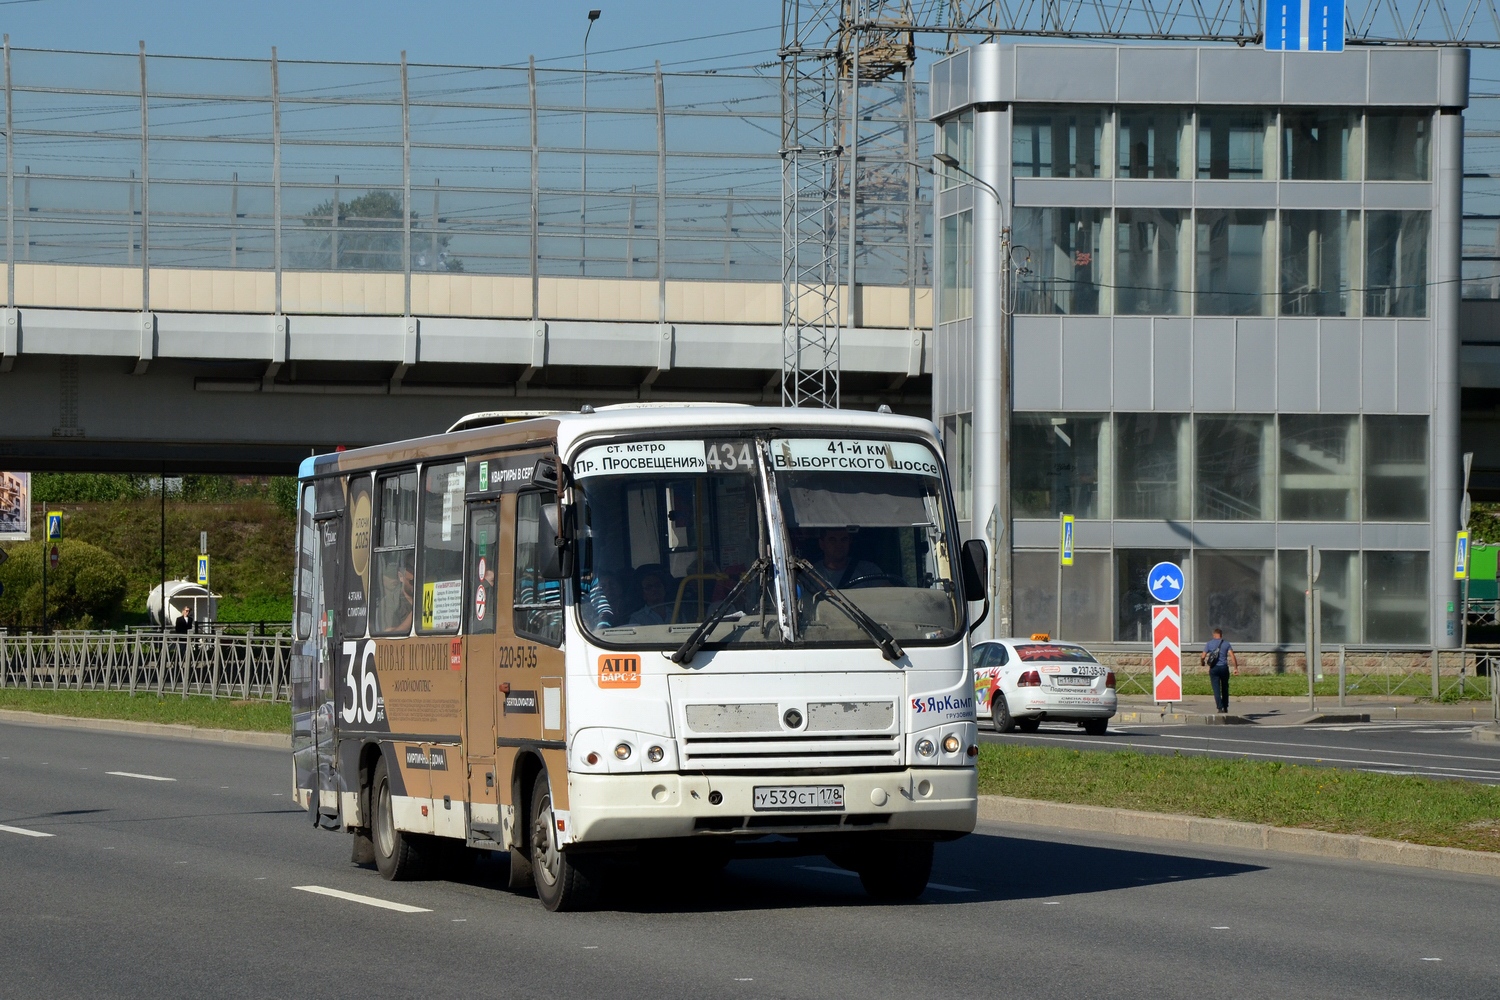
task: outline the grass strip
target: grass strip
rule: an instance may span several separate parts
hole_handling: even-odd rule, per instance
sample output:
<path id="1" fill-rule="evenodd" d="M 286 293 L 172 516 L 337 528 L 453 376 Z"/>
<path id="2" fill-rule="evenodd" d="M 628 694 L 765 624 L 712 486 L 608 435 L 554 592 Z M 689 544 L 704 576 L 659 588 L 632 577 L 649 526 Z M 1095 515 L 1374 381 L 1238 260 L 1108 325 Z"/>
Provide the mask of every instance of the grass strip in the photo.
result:
<path id="1" fill-rule="evenodd" d="M 157 698 L 152 692 L 133 696 L 120 692 L 32 690 L 0 688 L 0 708 L 64 716 L 190 725 L 199 727 L 248 731 L 289 733 L 291 726 L 290 706 L 285 703 L 217 699 L 195 696 L 184 699 L 179 695 Z"/>
<path id="2" fill-rule="evenodd" d="M 1306 674 L 1284 674 L 1232 675 L 1230 685 L 1231 697 L 1306 697 L 1308 689 Z M 1430 675 L 1404 675 L 1395 683 L 1389 683 L 1386 677 L 1378 674 L 1364 675 L 1350 674 L 1347 679 L 1346 692 L 1352 696 L 1408 696 L 1430 701 Z M 1461 695 L 1454 677 L 1443 675 L 1444 702 L 1490 699 L 1488 677 L 1467 677 Z M 1117 672 L 1118 680 L 1117 689 L 1126 694 L 1151 693 L 1153 680 L 1149 672 L 1133 673 Z M 1211 685 L 1207 673 L 1188 673 L 1183 676 L 1184 693 L 1190 695 L 1212 695 Z M 1325 679 L 1313 685 L 1318 697 L 1336 697 L 1338 691 L 1337 674 L 1325 672 Z"/>
<path id="3" fill-rule="evenodd" d="M 983 743 L 978 761 L 980 793 L 1303 828 L 1473 850 L 1500 851 L 1500 787 L 1454 780 L 1376 774 L 1278 762 L 1144 754 L 1136 751 L 1101 752 Z"/>

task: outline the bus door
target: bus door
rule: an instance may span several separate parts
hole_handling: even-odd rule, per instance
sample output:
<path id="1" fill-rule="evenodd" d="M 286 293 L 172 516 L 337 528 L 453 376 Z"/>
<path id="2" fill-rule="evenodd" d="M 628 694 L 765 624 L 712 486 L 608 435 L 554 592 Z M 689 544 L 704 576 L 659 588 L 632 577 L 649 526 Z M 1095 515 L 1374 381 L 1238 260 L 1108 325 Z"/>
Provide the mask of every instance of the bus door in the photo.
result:
<path id="1" fill-rule="evenodd" d="M 471 828 L 480 841 L 486 836 L 501 844 L 499 808 L 500 777 L 497 770 L 497 713 L 503 704 L 504 694 L 498 689 L 496 628 L 499 537 L 499 503 L 491 501 L 469 504 L 464 595 L 465 604 L 463 649 L 467 706 L 464 744 L 466 749 Z"/>
<path id="2" fill-rule="evenodd" d="M 336 747 L 334 678 L 339 661 L 339 630 L 336 624 L 343 573 L 342 551 L 344 528 L 344 512 L 340 509 L 317 513 L 315 518 L 318 542 L 317 571 L 313 609 L 317 655 L 311 723 L 316 762 L 313 772 L 309 811 L 316 824 L 321 816 L 337 816 L 340 787 L 336 773 L 335 758 Z M 319 508 L 324 507 L 324 484 L 319 482 Z"/>

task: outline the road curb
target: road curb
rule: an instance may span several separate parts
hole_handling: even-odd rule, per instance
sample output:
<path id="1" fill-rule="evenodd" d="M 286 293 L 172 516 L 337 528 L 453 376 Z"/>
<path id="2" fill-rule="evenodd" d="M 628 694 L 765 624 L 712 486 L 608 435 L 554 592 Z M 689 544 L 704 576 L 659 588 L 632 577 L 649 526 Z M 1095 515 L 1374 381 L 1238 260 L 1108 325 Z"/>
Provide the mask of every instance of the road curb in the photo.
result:
<path id="1" fill-rule="evenodd" d="M 290 734 L 204 728 L 177 724 L 168 724 L 123 720 L 61 716 L 6 709 L 0 709 L 0 722 L 5 722 L 53 728 L 70 728 L 175 738 L 214 743 L 255 746 L 289 750 L 291 746 Z"/>
<path id="2" fill-rule="evenodd" d="M 1471 731 L 1471 737 L 1474 741 L 1488 743 L 1500 743 L 1500 724 L 1493 723 L 1489 725 L 1477 727 Z"/>
<path id="3" fill-rule="evenodd" d="M 1235 821 L 985 795 L 980 796 L 979 819 L 1013 824 L 1102 833 L 1199 845 L 1303 855 L 1487 876 L 1500 878 L 1500 853 L 1431 846 L 1360 836 Z"/>

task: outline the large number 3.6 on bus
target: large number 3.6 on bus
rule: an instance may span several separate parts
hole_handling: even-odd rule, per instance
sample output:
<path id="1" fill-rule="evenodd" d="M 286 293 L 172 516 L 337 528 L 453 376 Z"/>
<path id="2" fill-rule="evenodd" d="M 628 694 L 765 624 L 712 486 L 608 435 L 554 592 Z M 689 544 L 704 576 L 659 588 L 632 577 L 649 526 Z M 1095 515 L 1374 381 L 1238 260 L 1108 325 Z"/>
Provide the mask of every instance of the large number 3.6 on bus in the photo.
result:
<path id="1" fill-rule="evenodd" d="M 983 543 L 958 544 L 946 472 L 930 422 L 887 415 L 720 406 L 623 407 L 509 420 L 503 413 L 467 417 L 442 435 L 311 458 L 301 468 L 293 689 L 294 789 L 314 824 L 352 834 L 355 861 L 373 862 L 387 878 L 415 878 L 439 861 L 482 850 L 508 854 L 512 889 L 535 892 L 550 910 L 588 906 L 615 861 L 629 855 L 681 875 L 716 867 L 774 837 L 777 852 L 822 855 L 857 874 L 877 899 L 914 899 L 927 885 L 934 843 L 970 832 L 977 816 L 974 702 L 966 652 L 970 602 L 984 599 Z"/>

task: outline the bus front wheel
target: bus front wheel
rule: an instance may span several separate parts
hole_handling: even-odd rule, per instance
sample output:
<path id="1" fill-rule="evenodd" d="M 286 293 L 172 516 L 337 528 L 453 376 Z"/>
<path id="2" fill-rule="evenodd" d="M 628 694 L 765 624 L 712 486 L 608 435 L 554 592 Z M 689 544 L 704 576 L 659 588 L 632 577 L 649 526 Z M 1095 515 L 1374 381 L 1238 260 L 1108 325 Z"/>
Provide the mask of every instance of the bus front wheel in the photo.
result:
<path id="1" fill-rule="evenodd" d="M 597 880 L 559 845 L 551 790 L 546 771 L 537 776 L 531 798 L 531 815 L 528 829 L 532 872 L 538 897 L 549 911 L 573 911 L 590 908 L 597 900 Z"/>

